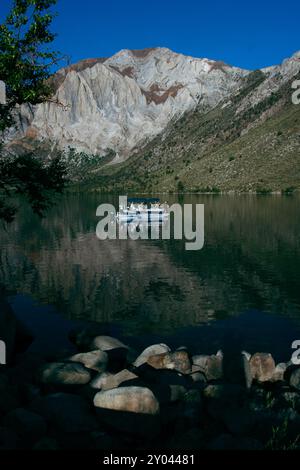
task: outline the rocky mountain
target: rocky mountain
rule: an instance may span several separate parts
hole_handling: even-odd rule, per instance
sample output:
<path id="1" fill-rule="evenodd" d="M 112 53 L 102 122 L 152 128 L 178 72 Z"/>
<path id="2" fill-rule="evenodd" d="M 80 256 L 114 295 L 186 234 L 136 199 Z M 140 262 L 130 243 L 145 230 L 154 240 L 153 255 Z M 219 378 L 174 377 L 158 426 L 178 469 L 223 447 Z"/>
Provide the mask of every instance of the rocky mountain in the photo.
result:
<path id="1" fill-rule="evenodd" d="M 110 58 L 85 60 L 59 71 L 52 79 L 55 90 L 53 101 L 36 106 L 22 106 L 19 110 L 18 132 L 13 131 L 9 137 L 14 141 L 25 140 L 26 145 L 30 145 L 30 140 L 47 141 L 61 148 L 71 147 L 89 154 L 104 155 L 107 149 L 112 149 L 122 161 L 133 149 L 150 140 L 164 129 L 171 120 L 200 105 L 204 108 L 211 108 L 231 93 L 239 86 L 241 81 L 249 72 L 236 67 L 232 67 L 222 62 L 205 59 L 199 59 L 175 53 L 166 48 L 151 48 L 142 50 L 122 50 Z M 66 105 L 60 107 L 57 102 Z"/>
<path id="2" fill-rule="evenodd" d="M 120 165 L 94 169 L 93 178 L 88 184 L 104 191 L 116 190 L 137 191 L 214 192 L 229 191 L 266 193 L 280 191 L 289 193 L 300 188 L 300 105 L 292 104 L 293 82 L 300 78 L 300 51 L 277 66 L 251 72 L 242 77 L 238 87 L 212 107 L 205 109 L 199 104 L 175 121 L 171 121 L 163 132 L 125 162 Z"/>
<path id="3" fill-rule="evenodd" d="M 122 50 L 110 58 L 88 59 L 60 70 L 51 79 L 55 91 L 51 101 L 37 106 L 21 106 L 17 111 L 18 126 L 10 131 L 8 147 L 14 150 L 29 150 L 38 148 L 41 155 L 45 155 L 64 148 L 72 179 L 104 191 L 118 190 L 137 191 L 176 191 L 217 192 L 230 190 L 264 192 L 300 189 L 300 107 L 292 103 L 292 82 L 300 77 L 300 51 L 281 64 L 254 71 L 247 71 L 218 61 L 194 58 L 175 53 L 165 47 L 140 50 Z"/>

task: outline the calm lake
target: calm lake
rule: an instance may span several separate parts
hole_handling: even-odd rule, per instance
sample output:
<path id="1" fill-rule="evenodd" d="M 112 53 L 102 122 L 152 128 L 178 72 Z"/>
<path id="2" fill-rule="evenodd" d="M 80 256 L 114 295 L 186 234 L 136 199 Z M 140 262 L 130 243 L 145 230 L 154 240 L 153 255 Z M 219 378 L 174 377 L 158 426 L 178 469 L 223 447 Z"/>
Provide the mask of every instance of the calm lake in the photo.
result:
<path id="1" fill-rule="evenodd" d="M 270 351 L 281 361 L 291 357 L 291 342 L 300 337 L 300 199 L 296 196 L 254 196 L 186 195 L 181 197 L 164 195 L 160 198 L 170 203 L 201 203 L 205 205 L 205 245 L 200 251 L 185 251 L 185 240 L 99 240 L 96 236 L 96 210 L 99 203 L 108 202 L 118 205 L 118 197 L 95 194 L 65 195 L 47 214 L 42 220 L 32 214 L 31 209 L 22 203 L 16 221 L 8 227 L 0 229 L 0 246 L 1 252 L 0 281 L 9 291 L 11 303 L 18 314 L 35 330 L 39 330 L 43 342 L 50 338 L 59 345 L 72 321 L 93 320 L 103 324 L 103 331 L 130 340 L 138 347 L 153 341 L 163 341 L 175 346 L 186 345 L 193 351 L 214 352 L 220 348 L 233 350 Z"/>

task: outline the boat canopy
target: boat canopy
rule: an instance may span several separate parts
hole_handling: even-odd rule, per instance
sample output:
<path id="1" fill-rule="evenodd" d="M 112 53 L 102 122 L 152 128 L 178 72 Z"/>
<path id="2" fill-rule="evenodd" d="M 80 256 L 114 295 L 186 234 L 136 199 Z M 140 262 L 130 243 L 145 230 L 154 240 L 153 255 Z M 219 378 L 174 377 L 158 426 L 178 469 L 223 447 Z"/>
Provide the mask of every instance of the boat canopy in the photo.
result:
<path id="1" fill-rule="evenodd" d="M 139 203 L 152 204 L 160 202 L 160 199 L 158 198 L 144 198 L 134 197 L 132 198 L 128 198 L 127 201 L 129 203 Z"/>

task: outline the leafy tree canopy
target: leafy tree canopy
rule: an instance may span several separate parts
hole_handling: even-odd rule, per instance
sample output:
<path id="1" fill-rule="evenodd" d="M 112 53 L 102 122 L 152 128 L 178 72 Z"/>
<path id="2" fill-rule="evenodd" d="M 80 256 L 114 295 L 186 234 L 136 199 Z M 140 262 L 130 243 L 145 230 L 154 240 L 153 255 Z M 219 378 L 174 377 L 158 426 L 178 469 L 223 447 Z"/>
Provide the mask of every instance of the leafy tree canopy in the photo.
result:
<path id="1" fill-rule="evenodd" d="M 56 4 L 56 0 L 13 0 L 12 9 L 5 21 L 0 26 L 0 79 L 5 82 L 7 103 L 0 106 L 0 131 L 4 131 L 13 124 L 13 110 L 17 104 L 27 103 L 36 104 L 51 98 L 52 90 L 47 79 L 51 76 L 51 66 L 59 61 L 59 54 L 51 50 L 50 46 L 56 36 L 50 30 L 54 14 L 51 8 Z M 14 190 L 26 196 L 31 204 L 34 211 L 40 215 L 50 205 L 52 192 L 60 192 L 64 186 L 66 170 L 61 160 L 57 158 L 45 164 L 32 154 L 21 156 L 6 156 L 1 151 L 0 160 L 0 219 L 10 222 L 14 217 L 16 210 L 8 201 L 10 193 Z"/>

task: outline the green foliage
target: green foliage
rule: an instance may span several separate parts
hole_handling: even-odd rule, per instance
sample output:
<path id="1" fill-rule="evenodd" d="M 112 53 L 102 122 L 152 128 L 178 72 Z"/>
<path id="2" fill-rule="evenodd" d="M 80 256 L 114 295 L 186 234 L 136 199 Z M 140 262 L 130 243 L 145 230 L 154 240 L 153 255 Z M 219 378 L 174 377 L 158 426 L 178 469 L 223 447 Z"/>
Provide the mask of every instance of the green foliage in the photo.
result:
<path id="1" fill-rule="evenodd" d="M 18 103 L 24 103 L 28 102 L 35 104 L 43 101 L 51 95 L 51 89 L 47 81 L 50 75 L 50 66 L 58 61 L 58 54 L 48 49 L 48 45 L 54 40 L 55 35 L 50 31 L 53 15 L 50 8 L 56 3 L 56 0 L 14 0 L 12 9 L 4 23 L 0 25 L 0 79 L 6 83 L 7 97 L 8 103 L 6 107 L 8 112 Z"/>
<path id="2" fill-rule="evenodd" d="M 48 164 L 44 164 L 32 154 L 28 154 L 20 156 L 13 156 L 2 159 L 0 166 L 0 185 L 2 192 L 0 199 L 0 219 L 10 223 L 14 218 L 17 208 L 9 203 L 8 200 L 12 192 L 24 195 L 31 205 L 34 212 L 40 216 L 44 216 L 44 212 L 52 203 L 53 193 L 61 193 L 64 187 L 66 180 L 66 168 L 60 157 L 51 159 Z"/>
<path id="3" fill-rule="evenodd" d="M 262 188 L 257 188 L 256 191 L 257 194 L 266 195 L 271 193 L 273 191 L 269 188 L 260 187 Z"/>
<path id="4" fill-rule="evenodd" d="M 292 439 L 289 438 L 289 422 L 286 418 L 280 426 L 273 427 L 272 432 L 272 436 L 266 444 L 265 448 L 269 450 L 294 450 L 299 449 L 299 445 L 300 433 L 296 438 Z"/>
<path id="5" fill-rule="evenodd" d="M 7 105 L 0 105 L 0 131 L 4 131 L 13 124 L 13 110 L 16 104 L 28 103 L 35 104 L 46 100 L 53 94 L 47 79 L 51 76 L 50 67 L 58 61 L 58 53 L 51 51 L 48 47 L 55 37 L 50 28 L 53 18 L 52 7 L 56 4 L 56 0 L 13 0 L 12 10 L 4 22 L 0 26 L 0 79 L 5 81 Z M 20 156 L 13 156 L 3 155 L 0 142 L 0 219 L 10 223 L 13 219 L 17 209 L 10 203 L 9 199 L 13 191 L 26 196 L 34 211 L 41 216 L 51 203 L 52 194 L 61 192 L 64 186 L 66 171 L 65 166 L 60 157 L 53 159 L 45 165 L 32 154 Z"/>
<path id="6" fill-rule="evenodd" d="M 290 195 L 294 193 L 295 192 L 297 188 L 295 186 L 291 186 L 289 187 L 288 187 L 284 189 L 281 190 L 282 194 L 286 195 Z"/>

